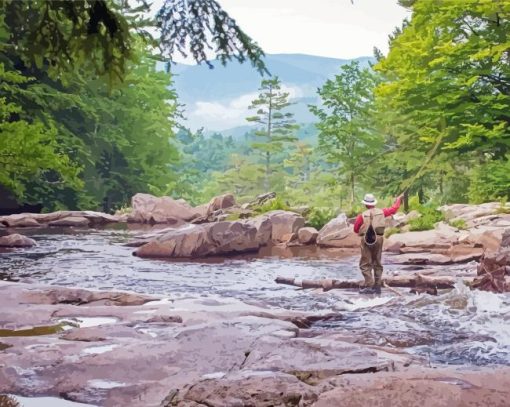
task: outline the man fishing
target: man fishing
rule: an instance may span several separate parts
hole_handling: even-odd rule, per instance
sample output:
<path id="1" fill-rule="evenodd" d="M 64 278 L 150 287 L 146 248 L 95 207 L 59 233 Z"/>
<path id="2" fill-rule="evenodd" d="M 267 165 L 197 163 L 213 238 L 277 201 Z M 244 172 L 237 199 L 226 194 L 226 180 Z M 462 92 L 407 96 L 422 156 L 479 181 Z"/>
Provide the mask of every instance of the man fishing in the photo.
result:
<path id="1" fill-rule="evenodd" d="M 362 274 L 365 280 L 364 288 L 360 290 L 360 293 L 367 294 L 380 294 L 382 281 L 383 268 L 381 260 L 386 222 L 385 218 L 394 215 L 399 209 L 401 204 L 402 196 L 397 197 L 393 205 L 389 208 L 380 209 L 376 207 L 377 201 L 373 194 L 366 194 L 362 202 L 367 208 L 364 212 L 358 215 L 355 221 L 354 228 L 354 232 L 361 236 L 361 256 L 359 264 Z"/>

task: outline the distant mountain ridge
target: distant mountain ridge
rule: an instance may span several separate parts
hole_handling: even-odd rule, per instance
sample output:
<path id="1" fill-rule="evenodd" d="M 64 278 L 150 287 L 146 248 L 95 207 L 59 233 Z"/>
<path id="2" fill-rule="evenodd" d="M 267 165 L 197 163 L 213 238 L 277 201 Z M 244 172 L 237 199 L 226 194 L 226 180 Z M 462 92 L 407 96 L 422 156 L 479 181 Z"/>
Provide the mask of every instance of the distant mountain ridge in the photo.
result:
<path id="1" fill-rule="evenodd" d="M 185 116 L 189 119 L 183 124 L 194 129 L 203 127 L 207 130 L 218 131 L 246 125 L 244 119 L 249 113 L 247 108 L 251 100 L 256 96 L 262 77 L 249 63 L 241 64 L 233 61 L 224 66 L 217 61 L 212 61 L 214 69 L 210 69 L 207 65 L 190 65 L 178 64 L 172 65 L 171 70 L 174 75 L 174 85 L 180 100 L 185 106 Z M 338 73 L 341 66 L 352 61 L 348 59 L 340 59 L 300 54 L 268 54 L 265 58 L 266 65 L 271 75 L 279 77 L 286 90 L 290 92 L 294 104 L 291 109 L 295 115 L 296 121 L 306 123 L 312 122 L 314 118 L 308 111 L 307 104 L 318 102 L 316 91 L 327 79 Z M 368 66 L 375 59 L 371 57 L 360 57 L 355 59 L 362 66 Z"/>

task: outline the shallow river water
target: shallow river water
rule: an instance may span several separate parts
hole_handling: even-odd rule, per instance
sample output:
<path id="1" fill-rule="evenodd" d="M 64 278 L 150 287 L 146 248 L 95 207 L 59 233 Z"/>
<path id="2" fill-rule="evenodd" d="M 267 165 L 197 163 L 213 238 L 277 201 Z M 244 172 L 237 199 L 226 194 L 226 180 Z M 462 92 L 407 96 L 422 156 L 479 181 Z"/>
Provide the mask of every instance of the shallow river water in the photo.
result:
<path id="1" fill-rule="evenodd" d="M 386 290 L 380 297 L 360 296 L 353 290 L 335 290 L 325 293 L 276 284 L 274 280 L 277 276 L 294 277 L 301 279 L 335 278 L 340 279 L 360 279 L 356 256 L 333 257 L 324 253 L 295 252 L 290 258 L 288 253 L 255 255 L 190 262 L 140 259 L 131 255 L 133 249 L 123 245 L 133 236 L 133 232 L 122 230 L 35 229 L 22 231 L 36 240 L 38 244 L 35 248 L 0 252 L 0 280 L 24 281 L 96 289 L 126 290 L 172 297 L 201 296 L 216 298 L 228 297 L 265 307 L 335 314 L 334 318 L 316 323 L 309 331 L 310 335 L 325 331 L 354 336 L 357 342 L 401 348 L 426 358 L 430 364 L 466 364 L 471 365 L 510 364 L 510 296 L 467 290 L 460 283 L 456 289 L 433 296 L 408 294 L 402 289 L 403 297 Z M 394 270 L 398 266 L 387 266 L 386 273 Z"/>

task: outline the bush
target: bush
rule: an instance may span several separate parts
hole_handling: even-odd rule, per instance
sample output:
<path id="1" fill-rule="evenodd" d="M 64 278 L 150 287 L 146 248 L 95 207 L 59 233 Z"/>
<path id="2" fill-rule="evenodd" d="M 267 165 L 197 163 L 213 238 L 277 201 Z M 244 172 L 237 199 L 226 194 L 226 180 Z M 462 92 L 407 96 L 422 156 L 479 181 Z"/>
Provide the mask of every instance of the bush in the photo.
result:
<path id="1" fill-rule="evenodd" d="M 306 220 L 306 224 L 319 230 L 332 219 L 337 216 L 336 210 L 328 208 L 313 207 L 307 215 Z"/>
<path id="2" fill-rule="evenodd" d="M 291 210 L 288 204 L 287 204 L 279 197 L 272 199 L 271 200 L 256 208 L 254 210 L 257 214 L 261 214 L 272 211 L 277 210 L 283 210 L 287 211 Z"/>
<path id="3" fill-rule="evenodd" d="M 507 202 L 506 198 L 501 198 L 499 199 L 500 205 L 496 210 L 496 213 L 499 214 L 510 214 L 510 208 L 507 204 Z"/>
<path id="4" fill-rule="evenodd" d="M 400 233 L 400 229 L 396 227 L 388 227 L 390 228 L 386 228 L 385 233 L 385 238 L 387 238 L 394 234 Z"/>
<path id="5" fill-rule="evenodd" d="M 425 206 L 420 206 L 416 205 L 415 209 L 420 212 L 421 216 L 415 219 L 413 219 L 409 222 L 410 230 L 413 231 L 418 231 L 429 230 L 434 229 L 435 224 L 440 221 L 444 220 L 444 214 L 435 208 L 435 205 Z"/>
<path id="6" fill-rule="evenodd" d="M 457 220 L 452 220 L 448 222 L 450 226 L 451 226 L 458 229 L 467 229 L 467 224 L 465 220 L 463 219 L 455 219 Z"/>

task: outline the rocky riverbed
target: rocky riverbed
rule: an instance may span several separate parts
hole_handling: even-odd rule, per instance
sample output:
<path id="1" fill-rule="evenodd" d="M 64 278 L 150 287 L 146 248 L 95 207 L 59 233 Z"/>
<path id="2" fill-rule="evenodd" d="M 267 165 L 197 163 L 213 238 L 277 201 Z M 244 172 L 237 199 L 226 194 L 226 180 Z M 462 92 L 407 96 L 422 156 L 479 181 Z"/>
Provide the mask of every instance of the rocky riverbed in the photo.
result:
<path id="1" fill-rule="evenodd" d="M 452 290 L 440 291 L 438 296 L 410 294 L 408 289 L 384 290 L 381 297 L 360 297 L 355 290 L 301 290 L 275 284 L 277 275 L 313 279 L 327 278 L 350 279 L 358 277 L 356 252 L 342 249 L 319 249 L 315 247 L 268 247 L 254 254 L 200 261 L 166 261 L 135 258 L 125 244 L 141 232 L 124 229 L 52 228 L 23 229 L 38 245 L 22 249 L 2 249 L 0 271 L 4 282 L 0 284 L 0 393 L 34 397 L 57 397 L 91 405 L 177 406 L 363 405 L 401 401 L 401 405 L 437 405 L 439 399 L 459 406 L 482 401 L 506 406 L 510 373 L 509 295 L 470 290 L 460 283 Z M 445 266 L 406 266 L 391 263 L 393 254 L 385 253 L 387 276 L 414 273 L 441 273 L 459 277 L 476 275 L 476 262 Z M 422 401 L 432 394 L 429 404 Z"/>

